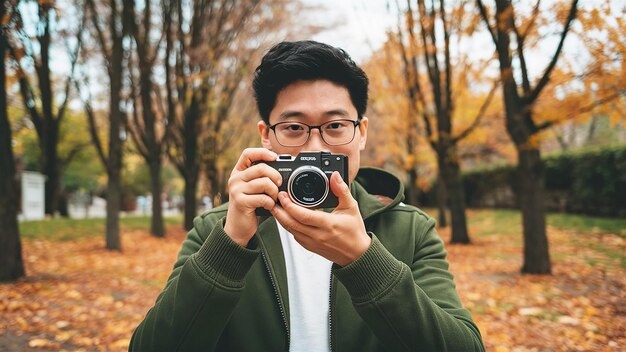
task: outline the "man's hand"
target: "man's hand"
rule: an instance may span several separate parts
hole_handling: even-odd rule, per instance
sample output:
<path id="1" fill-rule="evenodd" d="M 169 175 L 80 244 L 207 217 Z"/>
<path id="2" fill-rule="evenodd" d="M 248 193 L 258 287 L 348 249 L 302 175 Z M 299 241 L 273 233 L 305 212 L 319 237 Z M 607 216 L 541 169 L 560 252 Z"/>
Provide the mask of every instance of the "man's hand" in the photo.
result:
<path id="1" fill-rule="evenodd" d="M 334 172 L 330 179 L 330 187 L 333 193 L 338 197 L 339 203 L 332 213 L 308 209 L 293 203 L 286 192 L 280 192 L 279 196 L 280 206 L 274 206 L 271 212 L 284 228 L 288 230 L 301 245 L 310 251 L 316 253 L 337 264 L 343 266 L 350 264 L 365 252 L 369 247 L 371 239 L 367 234 L 356 200 L 351 196 L 349 188 L 338 172 Z"/>
<path id="2" fill-rule="evenodd" d="M 245 247 L 256 231 L 258 226 L 258 220 L 254 210 L 261 207 L 270 211 L 274 208 L 278 194 L 278 189 L 283 179 L 278 171 L 264 163 L 253 165 L 254 161 L 276 161 L 277 154 L 265 148 L 248 148 L 243 151 L 228 180 L 229 204 L 224 230 L 235 242 Z"/>

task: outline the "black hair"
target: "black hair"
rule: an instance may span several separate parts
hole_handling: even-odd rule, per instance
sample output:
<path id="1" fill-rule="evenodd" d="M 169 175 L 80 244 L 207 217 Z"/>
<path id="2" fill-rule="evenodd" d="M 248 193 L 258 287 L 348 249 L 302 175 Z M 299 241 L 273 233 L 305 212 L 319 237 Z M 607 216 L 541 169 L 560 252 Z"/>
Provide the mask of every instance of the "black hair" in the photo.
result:
<path id="1" fill-rule="evenodd" d="M 344 50 L 325 44 L 313 41 L 303 41 L 289 42 L 285 41 L 275 45 L 269 50 L 263 58 L 260 65 L 256 68 L 253 85 L 258 111 L 264 121 L 269 124 L 269 116 L 276 103 L 276 97 L 281 90 L 294 82 L 304 80 L 327 80 L 344 87 L 349 91 L 351 100 L 357 111 L 360 120 L 367 109 L 368 91 L 368 78 L 364 72 L 350 57 Z"/>

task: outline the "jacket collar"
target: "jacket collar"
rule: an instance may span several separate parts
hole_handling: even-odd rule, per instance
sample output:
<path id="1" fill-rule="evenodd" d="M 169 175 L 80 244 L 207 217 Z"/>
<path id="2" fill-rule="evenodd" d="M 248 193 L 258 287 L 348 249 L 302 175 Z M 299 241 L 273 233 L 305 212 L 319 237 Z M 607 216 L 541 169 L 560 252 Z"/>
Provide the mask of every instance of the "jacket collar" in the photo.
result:
<path id="1" fill-rule="evenodd" d="M 350 187 L 353 198 L 358 202 L 360 211 L 364 221 L 375 215 L 383 212 L 399 204 L 404 198 L 404 188 L 402 182 L 395 176 L 383 170 L 375 168 L 361 168 Z M 386 198 L 388 201 L 381 201 L 380 198 Z"/>

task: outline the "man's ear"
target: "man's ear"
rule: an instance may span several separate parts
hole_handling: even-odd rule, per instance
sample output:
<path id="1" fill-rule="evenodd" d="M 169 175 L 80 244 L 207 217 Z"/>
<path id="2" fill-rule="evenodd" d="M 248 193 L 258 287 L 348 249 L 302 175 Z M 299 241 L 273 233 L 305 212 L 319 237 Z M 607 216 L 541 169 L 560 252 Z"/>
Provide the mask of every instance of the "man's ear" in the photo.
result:
<path id="1" fill-rule="evenodd" d="M 261 138 L 262 145 L 267 149 L 272 150 L 272 146 L 269 137 L 270 128 L 268 126 L 263 120 L 261 120 L 257 123 L 257 127 Z"/>
<path id="2" fill-rule="evenodd" d="M 363 116 L 359 125 L 360 135 L 359 148 L 361 151 L 365 149 L 367 139 L 368 123 L 368 118 L 365 116 Z"/>

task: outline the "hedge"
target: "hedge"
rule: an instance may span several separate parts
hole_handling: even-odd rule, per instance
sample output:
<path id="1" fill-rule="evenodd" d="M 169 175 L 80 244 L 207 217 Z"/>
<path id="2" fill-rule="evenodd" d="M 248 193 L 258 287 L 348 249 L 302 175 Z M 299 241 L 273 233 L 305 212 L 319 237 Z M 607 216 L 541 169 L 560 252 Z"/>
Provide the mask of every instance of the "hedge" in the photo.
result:
<path id="1" fill-rule="evenodd" d="M 605 216 L 620 217 L 626 216 L 626 145 L 589 149 L 544 157 L 545 202 L 547 210 Z M 463 174 L 466 203 L 471 207 L 517 208 L 516 191 L 516 166 L 506 165 L 486 169 L 469 171 Z M 421 200 L 432 206 L 435 186 L 431 191 L 423 195 Z"/>

